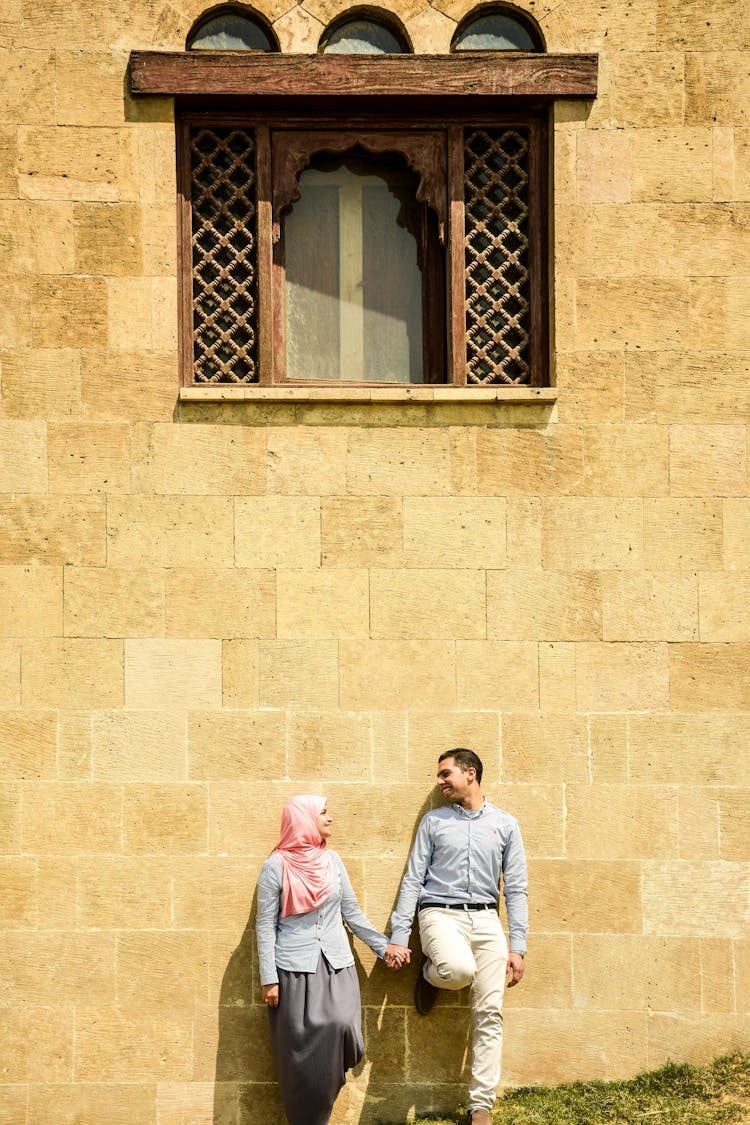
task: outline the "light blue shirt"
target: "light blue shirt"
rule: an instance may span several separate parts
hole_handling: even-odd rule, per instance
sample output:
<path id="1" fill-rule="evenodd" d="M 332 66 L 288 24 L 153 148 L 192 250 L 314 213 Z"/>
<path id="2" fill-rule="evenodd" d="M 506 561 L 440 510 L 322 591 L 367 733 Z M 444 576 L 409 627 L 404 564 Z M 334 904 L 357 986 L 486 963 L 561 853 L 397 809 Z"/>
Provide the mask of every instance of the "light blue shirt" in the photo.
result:
<path id="1" fill-rule="evenodd" d="M 515 818 L 485 801 L 480 810 L 468 811 L 456 803 L 427 813 L 420 823 L 402 883 L 397 905 L 391 919 L 392 943 L 407 946 L 415 913 L 421 902 L 452 903 L 498 903 L 501 876 L 508 921 L 510 951 L 525 953 L 528 928 L 527 869 L 519 825 Z"/>
<path id="2" fill-rule="evenodd" d="M 350 942 L 343 925 L 344 920 L 350 930 L 382 958 L 388 944 L 388 938 L 375 929 L 360 909 L 345 866 L 336 852 L 328 850 L 334 866 L 334 891 L 317 909 L 303 914 L 281 917 L 282 865 L 276 852 L 264 862 L 257 884 L 257 913 L 256 928 L 261 986 L 278 983 L 277 967 L 290 971 L 315 972 L 322 952 L 333 969 L 354 965 L 354 959 Z"/>

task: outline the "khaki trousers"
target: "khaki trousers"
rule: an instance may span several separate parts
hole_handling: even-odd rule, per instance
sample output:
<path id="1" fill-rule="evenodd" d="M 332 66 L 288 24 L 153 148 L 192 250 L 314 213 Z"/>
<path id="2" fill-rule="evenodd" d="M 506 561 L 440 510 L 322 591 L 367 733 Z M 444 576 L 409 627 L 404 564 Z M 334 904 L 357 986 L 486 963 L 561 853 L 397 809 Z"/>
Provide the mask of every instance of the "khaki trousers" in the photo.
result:
<path id="1" fill-rule="evenodd" d="M 418 916 L 421 946 L 427 960 L 424 970 L 424 977 L 436 988 L 456 990 L 469 986 L 472 1027 L 471 1075 L 468 1093 L 468 1110 L 481 1109 L 492 1110 L 499 1081 L 503 1028 L 502 1010 L 508 953 L 507 942 L 496 909 L 465 911 L 437 907 L 420 910 Z"/>

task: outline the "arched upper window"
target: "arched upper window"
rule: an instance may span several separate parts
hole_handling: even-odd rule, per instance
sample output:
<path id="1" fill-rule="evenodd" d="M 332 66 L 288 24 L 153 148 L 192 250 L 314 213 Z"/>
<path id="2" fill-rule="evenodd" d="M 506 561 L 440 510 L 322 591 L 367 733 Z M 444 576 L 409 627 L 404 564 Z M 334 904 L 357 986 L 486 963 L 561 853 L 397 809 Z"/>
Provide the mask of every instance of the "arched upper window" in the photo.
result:
<path id="1" fill-rule="evenodd" d="M 513 8 L 502 6 L 482 7 L 469 14 L 459 26 L 454 36 L 451 47 L 452 51 L 494 50 L 499 51 L 544 51 L 545 47 L 541 33 L 533 20 L 525 13 Z"/>
<path id="2" fill-rule="evenodd" d="M 270 28 L 252 13 L 240 8 L 215 9 L 195 23 L 187 38 L 187 48 L 196 50 L 279 51 L 278 44 Z"/>
<path id="3" fill-rule="evenodd" d="M 411 47 L 404 32 L 390 18 L 381 18 L 372 15 L 371 10 L 359 11 L 350 9 L 344 18 L 336 21 L 324 32 L 320 42 L 320 50 L 324 53 L 357 54 L 399 54 L 411 52 Z"/>

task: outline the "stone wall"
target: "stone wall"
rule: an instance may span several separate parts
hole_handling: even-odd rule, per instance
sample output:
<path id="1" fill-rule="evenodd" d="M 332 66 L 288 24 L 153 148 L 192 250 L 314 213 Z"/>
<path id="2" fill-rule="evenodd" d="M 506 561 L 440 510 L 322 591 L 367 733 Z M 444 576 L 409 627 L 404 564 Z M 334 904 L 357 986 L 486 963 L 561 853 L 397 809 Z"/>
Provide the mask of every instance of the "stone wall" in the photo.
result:
<path id="1" fill-rule="evenodd" d="M 11 1125 L 270 1124 L 278 1114 L 249 919 L 258 867 L 274 844 L 281 802 L 294 792 L 325 791 L 337 825 L 335 839 L 372 921 L 386 926 L 417 817 L 431 803 L 436 754 L 462 743 L 485 758 L 488 797 L 521 818 L 530 859 L 532 928 L 525 983 L 508 995 L 504 1079 L 508 1083 L 620 1077 L 671 1059 L 704 1060 L 750 1041 L 750 510 L 747 454 L 750 249 L 750 16 L 741 0 L 578 0 L 529 6 L 553 51 L 599 52 L 601 93 L 593 104 L 563 104 L 555 111 L 554 274 L 556 406 L 177 404 L 174 133 L 171 104 L 127 98 L 126 67 L 131 49 L 181 49 L 201 4 L 142 0 L 7 0 L 0 15 L 0 930 L 0 1117 Z M 340 1125 L 457 1104 L 464 1090 L 465 995 L 443 998 L 427 1021 L 411 1009 L 413 969 L 392 977 L 359 945 L 369 1058 L 336 1107 Z M 344 3 L 268 0 L 262 6 L 286 51 L 310 51 Z M 445 51 L 467 1 L 393 2 L 418 52 Z"/>

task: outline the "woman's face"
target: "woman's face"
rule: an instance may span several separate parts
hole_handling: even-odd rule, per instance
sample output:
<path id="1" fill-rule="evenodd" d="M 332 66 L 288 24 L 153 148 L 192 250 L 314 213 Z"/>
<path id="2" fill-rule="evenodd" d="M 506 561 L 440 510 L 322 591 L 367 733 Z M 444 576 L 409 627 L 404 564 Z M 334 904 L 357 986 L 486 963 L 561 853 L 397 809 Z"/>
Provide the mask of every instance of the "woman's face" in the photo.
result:
<path id="1" fill-rule="evenodd" d="M 321 836 L 325 841 L 332 835 L 332 818 L 325 806 L 316 818 L 316 825 Z"/>

